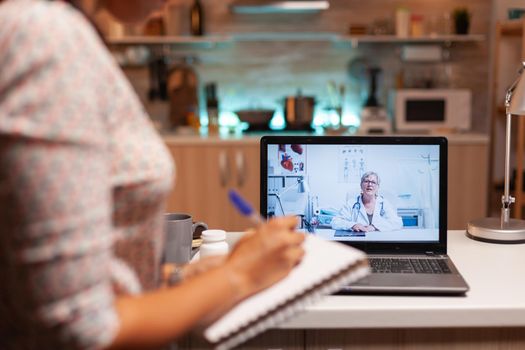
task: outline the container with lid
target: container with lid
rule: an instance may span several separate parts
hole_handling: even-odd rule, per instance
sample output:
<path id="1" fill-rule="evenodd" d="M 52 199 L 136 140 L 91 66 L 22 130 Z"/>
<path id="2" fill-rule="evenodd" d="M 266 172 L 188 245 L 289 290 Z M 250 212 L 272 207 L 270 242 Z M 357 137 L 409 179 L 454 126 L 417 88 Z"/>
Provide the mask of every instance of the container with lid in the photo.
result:
<path id="1" fill-rule="evenodd" d="M 406 38 L 410 36 L 410 12 L 407 8 L 401 7 L 400 7 L 396 9 L 395 21 L 396 33 L 396 37 Z"/>
<path id="2" fill-rule="evenodd" d="M 207 256 L 220 255 L 224 255 L 228 253 L 229 249 L 228 245 L 226 241 L 226 234 L 225 230 L 213 229 L 202 231 L 201 237 L 203 240 L 202 244 L 200 248 L 200 259 Z"/>

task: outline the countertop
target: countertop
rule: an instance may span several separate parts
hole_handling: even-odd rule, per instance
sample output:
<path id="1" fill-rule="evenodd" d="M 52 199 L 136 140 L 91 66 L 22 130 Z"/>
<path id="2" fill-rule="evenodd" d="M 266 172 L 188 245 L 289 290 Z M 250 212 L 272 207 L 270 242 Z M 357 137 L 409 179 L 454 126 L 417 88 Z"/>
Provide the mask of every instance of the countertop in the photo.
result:
<path id="1" fill-rule="evenodd" d="M 260 133 L 236 134 L 229 134 L 212 136 L 195 134 L 189 134 L 167 133 L 165 132 L 161 134 L 163 139 L 168 145 L 187 144 L 201 145 L 218 144 L 258 144 L 261 137 L 267 135 L 274 135 L 278 136 L 287 135 L 318 136 L 332 136 L 322 134 L 293 132 L 293 133 L 282 132 Z M 489 140 L 489 135 L 478 133 L 450 133 L 452 134 L 432 135 L 428 134 L 424 135 L 405 135 L 401 134 L 383 135 L 376 136 L 445 136 L 451 145 L 462 144 L 488 144 Z M 343 135 L 346 136 L 372 136 L 370 135 Z"/>
<path id="2" fill-rule="evenodd" d="M 397 328 L 469 327 L 525 327 L 525 258 L 525 244 L 511 245 L 492 244 L 471 240 L 465 236 L 465 231 L 448 231 L 448 253 L 470 287 L 470 291 L 464 296 L 433 296 L 329 296 L 309 307 L 305 311 L 279 327 L 286 329 Z"/>

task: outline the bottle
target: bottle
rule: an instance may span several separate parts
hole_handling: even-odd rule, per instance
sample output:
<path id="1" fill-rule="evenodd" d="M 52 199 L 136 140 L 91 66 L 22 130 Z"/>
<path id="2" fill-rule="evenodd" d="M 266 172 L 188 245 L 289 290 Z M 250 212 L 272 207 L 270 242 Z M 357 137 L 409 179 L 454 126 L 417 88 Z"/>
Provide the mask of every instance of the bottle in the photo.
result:
<path id="1" fill-rule="evenodd" d="M 191 127 L 197 132 L 199 131 L 201 125 L 200 124 L 200 120 L 198 114 L 195 109 L 196 108 L 190 108 L 187 113 L 186 118 L 186 124 Z"/>
<path id="2" fill-rule="evenodd" d="M 213 135 L 218 134 L 219 130 L 219 107 L 217 98 L 216 87 L 216 83 L 210 83 L 205 86 L 206 99 L 206 103 L 208 118 L 208 134 Z"/>
<path id="3" fill-rule="evenodd" d="M 194 0 L 190 10 L 190 31 L 192 35 L 196 36 L 200 36 L 204 35 L 203 16 L 203 9 L 200 0 Z"/>
<path id="4" fill-rule="evenodd" d="M 396 9 L 395 23 L 396 31 L 396 36 L 401 38 L 405 38 L 409 37 L 410 33 L 410 12 L 407 8 L 401 7 L 400 7 Z"/>
<path id="5" fill-rule="evenodd" d="M 411 27 L 411 36 L 414 37 L 423 37 L 424 35 L 423 16 L 415 14 L 412 14 L 411 17 L 411 23 L 410 21 Z"/>
<path id="6" fill-rule="evenodd" d="M 223 255 L 228 255 L 229 247 L 226 241 L 226 233 L 224 230 L 214 229 L 210 229 L 202 232 L 201 237 L 203 241 L 200 247 L 200 259 L 208 256 Z"/>

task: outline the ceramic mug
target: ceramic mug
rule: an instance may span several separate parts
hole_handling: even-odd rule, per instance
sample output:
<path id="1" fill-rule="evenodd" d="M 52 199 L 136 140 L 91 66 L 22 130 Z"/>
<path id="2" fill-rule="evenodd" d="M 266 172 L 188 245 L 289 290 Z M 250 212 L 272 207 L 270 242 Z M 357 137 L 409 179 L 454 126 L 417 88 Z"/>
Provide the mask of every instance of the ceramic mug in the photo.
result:
<path id="1" fill-rule="evenodd" d="M 182 213 L 165 213 L 165 240 L 164 261 L 167 263 L 184 264 L 189 262 L 191 257 L 192 243 L 193 235 L 197 227 L 203 227 L 205 230 L 209 228 L 204 222 L 198 222 L 194 223 L 191 215 Z"/>

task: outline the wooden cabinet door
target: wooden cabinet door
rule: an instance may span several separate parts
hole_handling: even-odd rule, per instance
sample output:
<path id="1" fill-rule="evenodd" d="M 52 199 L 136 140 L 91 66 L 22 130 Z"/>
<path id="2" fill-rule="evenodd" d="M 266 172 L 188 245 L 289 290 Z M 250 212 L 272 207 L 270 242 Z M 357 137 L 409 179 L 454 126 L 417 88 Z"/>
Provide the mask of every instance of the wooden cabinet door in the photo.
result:
<path id="1" fill-rule="evenodd" d="M 230 211 L 229 207 L 225 205 L 227 201 L 227 190 L 231 175 L 231 168 L 227 149 L 207 144 L 193 144 L 191 145 L 169 145 L 170 151 L 175 161 L 176 169 L 174 188 L 167 204 L 167 210 L 173 212 L 184 212 L 192 215 L 195 221 L 205 221 L 210 228 L 223 228 Z"/>
<path id="2" fill-rule="evenodd" d="M 258 213 L 260 205 L 260 165 L 259 144 L 239 144 L 229 146 L 229 153 L 231 157 L 233 168 L 231 172 L 232 176 L 232 188 L 238 191 L 254 208 Z M 232 212 L 229 221 L 226 226 L 228 230 L 235 231 L 241 231 L 253 225 L 247 218 L 243 217 L 230 205 Z"/>
<path id="3" fill-rule="evenodd" d="M 449 145 L 448 180 L 448 230 L 465 230 L 468 222 L 475 219 L 481 218 L 486 216 L 487 206 L 487 188 L 488 150 L 486 144 L 460 144 L 456 145 Z"/>
<path id="4" fill-rule="evenodd" d="M 196 144 L 171 144 L 169 148 L 176 165 L 176 171 L 174 188 L 168 200 L 167 210 L 171 212 L 184 212 L 193 216 L 194 220 L 206 222 L 210 228 L 218 228 L 230 231 L 241 231 L 253 225 L 246 218 L 241 216 L 229 202 L 228 195 L 228 189 L 236 189 L 258 212 L 259 208 L 259 149 L 258 144 L 212 144 L 198 143 Z"/>

